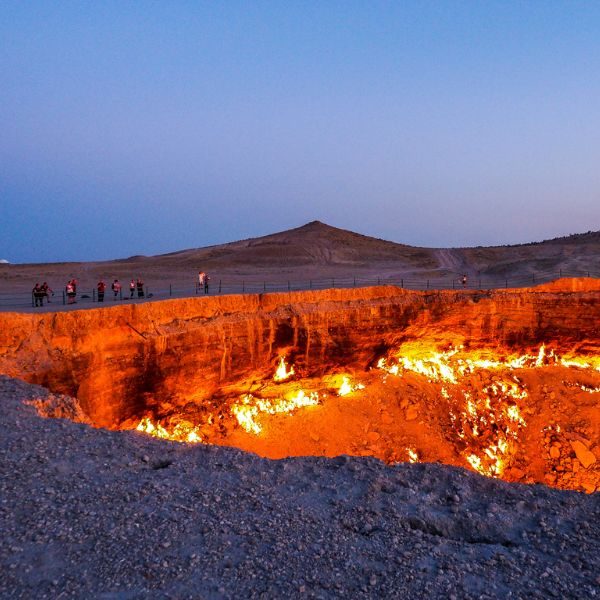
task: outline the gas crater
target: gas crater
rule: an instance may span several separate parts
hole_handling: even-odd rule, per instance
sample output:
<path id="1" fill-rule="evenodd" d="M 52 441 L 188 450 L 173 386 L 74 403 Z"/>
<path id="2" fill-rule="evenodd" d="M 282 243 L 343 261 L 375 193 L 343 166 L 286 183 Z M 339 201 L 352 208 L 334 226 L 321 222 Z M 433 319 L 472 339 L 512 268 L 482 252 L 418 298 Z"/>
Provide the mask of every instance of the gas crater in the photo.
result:
<path id="1" fill-rule="evenodd" d="M 468 468 L 486 476 L 528 483 L 540 482 L 560 488 L 592 492 L 600 488 L 600 283 L 593 280 L 562 280 L 548 285 L 520 290 L 411 292 L 392 287 L 201 298 L 40 315 L 2 314 L 0 371 L 76 398 L 79 409 L 69 412 L 64 406 L 38 407 L 43 415 L 76 417 L 98 427 L 132 430 L 181 443 L 234 446 L 270 458 L 313 455 L 330 456 L 342 455 L 373 456 L 387 462 L 436 462 Z"/>

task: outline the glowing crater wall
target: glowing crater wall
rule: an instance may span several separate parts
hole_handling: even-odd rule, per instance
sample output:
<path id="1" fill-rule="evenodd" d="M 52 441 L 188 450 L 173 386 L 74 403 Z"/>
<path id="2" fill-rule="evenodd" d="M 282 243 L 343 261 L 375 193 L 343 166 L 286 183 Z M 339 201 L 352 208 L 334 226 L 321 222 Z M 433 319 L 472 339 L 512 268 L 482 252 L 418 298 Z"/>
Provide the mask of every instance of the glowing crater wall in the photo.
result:
<path id="1" fill-rule="evenodd" d="M 179 404 L 216 397 L 241 381 L 270 376 L 277 357 L 285 352 L 301 375 L 320 376 L 340 367 L 367 368 L 388 350 L 410 340 L 439 345 L 466 344 L 471 347 L 529 349 L 541 343 L 580 349 L 589 353 L 600 354 L 600 284 L 594 281 L 568 280 L 559 285 L 529 289 L 482 292 L 411 292 L 392 287 L 185 299 L 71 312 L 36 314 L 0 313 L 0 371 L 77 397 L 88 414 L 99 425 L 109 426 L 140 411 L 140 407 L 157 400 Z"/>

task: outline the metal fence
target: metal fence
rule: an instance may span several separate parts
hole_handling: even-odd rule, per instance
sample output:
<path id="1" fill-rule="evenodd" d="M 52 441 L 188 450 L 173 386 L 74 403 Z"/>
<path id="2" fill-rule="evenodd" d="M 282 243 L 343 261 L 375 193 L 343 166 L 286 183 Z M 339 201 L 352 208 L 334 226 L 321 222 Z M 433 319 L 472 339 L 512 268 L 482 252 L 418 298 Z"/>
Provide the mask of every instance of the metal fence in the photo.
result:
<path id="1" fill-rule="evenodd" d="M 80 308 L 94 304 L 99 305 L 110 305 L 116 302 L 135 302 L 173 298 L 182 298 L 209 295 L 241 294 L 315 290 L 342 288 L 367 287 L 381 285 L 390 285 L 411 290 L 493 289 L 527 287 L 551 281 L 561 277 L 581 277 L 600 278 L 600 273 L 588 271 L 536 271 L 529 275 L 516 277 L 486 276 L 469 276 L 464 285 L 461 277 L 452 276 L 424 278 L 384 277 L 375 277 L 367 278 L 358 276 L 297 280 L 271 281 L 243 280 L 211 280 L 208 289 L 201 288 L 198 284 L 187 286 L 168 284 L 145 285 L 142 297 L 136 289 L 132 296 L 129 288 L 123 289 L 115 296 L 111 289 L 106 290 L 103 300 L 99 299 L 96 288 L 78 288 L 75 303 Z M 0 293 L 0 309 L 7 310 L 35 307 L 36 302 L 33 293 Z M 65 291 L 55 292 L 52 296 L 42 299 L 42 304 L 54 308 L 71 305 Z"/>

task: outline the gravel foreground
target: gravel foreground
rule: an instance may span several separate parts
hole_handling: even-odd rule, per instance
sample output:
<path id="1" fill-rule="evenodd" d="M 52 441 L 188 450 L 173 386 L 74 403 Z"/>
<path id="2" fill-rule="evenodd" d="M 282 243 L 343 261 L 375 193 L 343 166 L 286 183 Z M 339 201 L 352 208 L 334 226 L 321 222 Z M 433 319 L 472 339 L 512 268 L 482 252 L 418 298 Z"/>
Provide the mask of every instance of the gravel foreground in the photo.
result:
<path id="1" fill-rule="evenodd" d="M 391 468 L 374 459 L 341 457 L 331 459 L 312 457 L 272 461 L 229 448 L 184 445 L 155 440 L 138 433 L 100 430 L 68 420 L 42 418 L 28 401 L 37 399 L 54 415 L 58 405 L 64 414 L 81 419 L 76 405 L 69 406 L 43 388 L 0 376 L 2 419 L 0 426 L 0 597 L 5 598 L 335 598 L 600 598 L 600 496 L 506 483 L 440 464 L 401 464 Z"/>

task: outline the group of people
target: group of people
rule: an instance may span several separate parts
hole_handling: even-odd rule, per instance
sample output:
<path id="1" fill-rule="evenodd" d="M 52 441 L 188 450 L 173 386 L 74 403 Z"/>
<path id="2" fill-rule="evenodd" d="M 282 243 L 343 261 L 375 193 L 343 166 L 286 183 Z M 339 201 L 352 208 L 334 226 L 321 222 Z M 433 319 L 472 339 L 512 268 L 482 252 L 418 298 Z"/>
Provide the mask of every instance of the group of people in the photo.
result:
<path id="1" fill-rule="evenodd" d="M 45 298 L 50 303 L 50 297 L 55 294 L 45 281 L 42 285 L 36 283 L 32 291 L 34 306 L 43 306 Z M 139 277 L 136 279 L 131 279 L 129 286 L 129 299 L 145 297 L 145 292 L 144 281 Z M 67 300 L 67 304 L 74 304 L 77 300 L 77 280 L 74 278 L 68 281 L 65 287 L 65 296 Z M 210 278 L 205 271 L 198 271 L 198 290 L 208 294 Z M 104 302 L 107 289 L 107 285 L 103 279 L 100 279 L 96 285 L 97 299 L 98 302 Z M 122 285 L 118 279 L 114 279 L 111 285 L 111 289 L 113 294 L 113 302 L 122 298 Z"/>
<path id="2" fill-rule="evenodd" d="M 50 302 L 50 297 L 54 295 L 53 291 L 45 281 L 43 284 L 36 283 L 32 291 L 33 298 L 36 306 L 43 306 L 44 300 L 45 298 L 48 304 Z"/>
<path id="3" fill-rule="evenodd" d="M 130 298 L 134 298 L 137 290 L 137 298 L 145 298 L 144 281 L 140 278 L 132 279 L 129 284 Z M 121 293 L 122 289 L 122 284 L 115 278 L 111 285 L 111 289 L 113 293 L 113 299 L 114 301 L 122 297 Z M 98 301 L 103 303 L 106 289 L 106 284 L 104 280 L 100 280 L 97 285 L 97 293 Z"/>
<path id="4" fill-rule="evenodd" d="M 32 290 L 33 303 L 35 307 L 44 306 L 44 299 L 48 304 L 50 301 L 50 297 L 55 295 L 53 291 L 45 281 L 43 284 L 36 283 Z M 130 299 L 136 297 L 141 298 L 145 297 L 144 281 L 140 278 L 130 280 L 129 287 Z M 69 280 L 65 286 L 65 296 L 68 304 L 74 304 L 77 300 L 77 280 L 74 278 Z M 98 302 L 104 302 L 107 285 L 102 278 L 97 284 L 96 289 Z M 113 293 L 113 301 L 122 298 L 122 284 L 115 278 L 111 285 L 111 289 Z"/>

